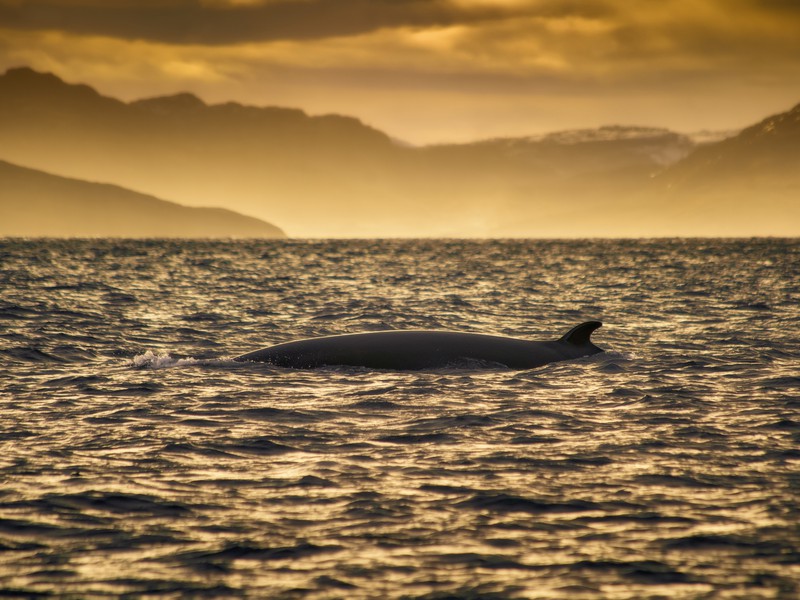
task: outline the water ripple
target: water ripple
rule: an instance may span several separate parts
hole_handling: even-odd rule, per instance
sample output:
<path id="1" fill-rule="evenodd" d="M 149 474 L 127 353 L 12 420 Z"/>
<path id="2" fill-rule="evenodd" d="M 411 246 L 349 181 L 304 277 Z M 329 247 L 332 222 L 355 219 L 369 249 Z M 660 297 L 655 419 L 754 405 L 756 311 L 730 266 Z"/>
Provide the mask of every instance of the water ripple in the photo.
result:
<path id="1" fill-rule="evenodd" d="M 800 320 L 800 244 L 795 240 L 423 240 L 347 241 L 0 240 L 0 398 L 0 587 L 5 597 L 126 597 L 502 599 L 791 598 L 800 596 L 800 450 L 800 416 L 797 324 Z M 239 353 L 295 338 L 391 328 L 444 328 L 550 340 L 589 318 L 605 321 L 595 337 L 605 354 L 522 372 L 471 363 L 418 374 L 342 368 L 301 371 L 231 361 Z"/>

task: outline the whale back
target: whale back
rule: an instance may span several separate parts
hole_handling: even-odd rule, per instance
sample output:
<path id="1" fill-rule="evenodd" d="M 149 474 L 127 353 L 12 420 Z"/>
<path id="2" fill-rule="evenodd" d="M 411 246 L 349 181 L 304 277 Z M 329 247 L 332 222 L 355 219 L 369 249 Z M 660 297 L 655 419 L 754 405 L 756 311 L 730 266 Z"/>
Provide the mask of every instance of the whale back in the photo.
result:
<path id="1" fill-rule="evenodd" d="M 253 361 L 270 363 L 277 366 L 296 368 L 314 368 L 324 366 L 347 366 L 399 370 L 414 370 L 443 368 L 477 361 L 487 364 L 501 364 L 513 369 L 530 369 L 555 361 L 568 360 L 603 352 L 590 341 L 591 333 L 601 326 L 600 322 L 592 321 L 576 326 L 558 340 L 539 342 L 501 336 L 449 331 L 397 330 L 344 334 L 285 342 L 236 357 L 235 361 Z"/>

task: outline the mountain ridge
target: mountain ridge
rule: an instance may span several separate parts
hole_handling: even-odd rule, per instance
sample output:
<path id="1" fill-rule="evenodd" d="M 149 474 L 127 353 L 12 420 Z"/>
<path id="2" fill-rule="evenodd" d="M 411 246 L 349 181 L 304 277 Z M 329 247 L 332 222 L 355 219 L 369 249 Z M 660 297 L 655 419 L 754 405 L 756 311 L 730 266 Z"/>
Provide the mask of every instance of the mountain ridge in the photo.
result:
<path id="1" fill-rule="evenodd" d="M 65 230 L 69 237 L 128 237 L 132 238 L 181 237 L 225 238 L 230 237 L 253 237 L 282 238 L 287 236 L 283 231 L 271 224 L 227 209 L 210 207 L 200 208 L 187 207 L 111 184 L 85 181 L 64 177 L 17 165 L 0 159 L 0 236 L 37 237 L 65 237 Z"/>
<path id="2" fill-rule="evenodd" d="M 222 200 L 234 210 L 274 220 L 303 237 L 446 236 L 506 236 L 555 237 L 689 235 L 716 210 L 732 224 L 715 235 L 737 234 L 765 206 L 775 231 L 786 232 L 785 221 L 775 211 L 793 210 L 786 196 L 797 184 L 799 139 L 793 118 L 774 115 L 728 139 L 697 144 L 689 136 L 654 127 L 616 125 L 590 130 L 568 130 L 551 134 L 416 147 L 402 144 L 357 119 L 342 115 L 310 116 L 298 108 L 246 106 L 235 102 L 208 104 L 189 92 L 125 102 L 103 96 L 83 84 L 66 84 L 56 76 L 22 68 L 0 77 L 0 133 L 4 140 L 0 158 L 83 179 L 100 179 L 193 206 L 210 206 Z M 724 201 L 731 189 L 736 191 L 736 204 Z M 746 202 L 748 194 L 760 198 L 760 205 Z M 693 213 L 693 202 L 704 209 Z M 672 206 L 683 206 L 679 217 Z"/>

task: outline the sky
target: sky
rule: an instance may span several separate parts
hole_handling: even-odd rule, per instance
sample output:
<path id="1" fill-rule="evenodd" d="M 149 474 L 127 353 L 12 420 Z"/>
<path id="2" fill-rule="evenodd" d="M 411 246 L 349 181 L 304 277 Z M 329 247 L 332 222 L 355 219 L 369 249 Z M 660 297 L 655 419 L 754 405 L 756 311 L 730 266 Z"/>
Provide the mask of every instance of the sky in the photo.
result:
<path id="1" fill-rule="evenodd" d="M 800 0 L 0 0 L 0 70 L 21 65 L 52 72 L 69 82 L 90 84 L 104 94 L 127 100 L 189 91 L 212 103 L 233 100 L 247 104 L 298 107 L 312 114 L 336 113 L 352 115 L 398 139 L 417 144 L 466 141 L 614 124 L 660 126 L 683 132 L 737 129 L 800 103 Z"/>

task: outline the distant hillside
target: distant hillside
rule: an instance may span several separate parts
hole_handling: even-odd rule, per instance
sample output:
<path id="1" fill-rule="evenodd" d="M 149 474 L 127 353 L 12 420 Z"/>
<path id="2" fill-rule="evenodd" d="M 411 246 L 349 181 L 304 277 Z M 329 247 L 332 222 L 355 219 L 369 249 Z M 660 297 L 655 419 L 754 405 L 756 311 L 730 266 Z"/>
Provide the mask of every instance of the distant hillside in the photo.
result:
<path id="1" fill-rule="evenodd" d="M 57 176 L 0 161 L 0 236 L 109 237 L 286 237 L 283 232 L 271 224 L 224 209 L 214 208 L 190 208 L 112 185 L 86 182 Z"/>
<path id="2" fill-rule="evenodd" d="M 789 111 L 772 116 L 728 139 L 700 147 L 688 157 L 658 174 L 653 181 L 652 202 L 664 207 L 665 221 L 683 225 L 681 229 L 689 234 L 700 229 L 700 223 L 721 235 L 774 235 L 793 236 L 800 235 L 800 105 Z"/>
<path id="3" fill-rule="evenodd" d="M 563 221 L 564 201 L 593 210 L 625 189 L 636 188 L 663 166 L 663 157 L 689 152 L 691 142 L 663 130 L 632 135 L 626 128 L 607 132 L 600 138 L 583 133 L 584 140 L 524 139 L 417 148 L 399 145 L 384 134 L 346 116 L 311 117 L 295 109 L 250 107 L 232 103 L 210 106 L 188 93 L 127 103 L 102 96 L 87 86 L 66 84 L 54 75 L 37 73 L 29 69 L 12 69 L 0 78 L 0 158 L 84 179 L 104 180 L 190 205 L 215 205 L 223 199 L 228 207 L 279 222 L 298 236 L 370 236 L 505 235 L 503 225 L 510 215 L 535 215 L 535 224 L 525 235 L 592 235 L 594 225 L 590 219 Z"/>
<path id="4" fill-rule="evenodd" d="M 748 222 L 754 234 L 797 235 L 800 229 L 777 216 L 776 208 L 794 200 L 800 175 L 797 153 L 800 143 L 782 116 L 761 124 L 783 134 L 756 133 L 751 128 L 730 139 L 698 145 L 689 137 L 661 129 L 619 126 L 563 132 L 546 135 L 417 148 L 404 145 L 353 118 L 335 115 L 310 116 L 297 109 L 245 106 L 235 103 L 211 105 L 188 93 L 127 103 L 104 97 L 88 86 L 67 84 L 54 75 L 21 68 L 0 75 L 0 158 L 82 179 L 107 181 L 193 206 L 220 205 L 278 222 L 297 236 L 445 236 L 452 235 L 558 237 L 689 235 L 708 230 L 708 223 L 716 219 L 716 235 L 747 235 Z"/>
<path id="5" fill-rule="evenodd" d="M 275 222 L 302 235 L 304 223 L 317 219 L 323 228 L 338 223 L 346 227 L 363 214 L 367 221 L 381 195 L 371 190 L 371 174 L 394 162 L 390 157 L 395 147 L 387 136 L 351 118 L 337 116 L 309 117 L 299 110 L 279 108 L 255 108 L 233 103 L 209 106 L 190 94 L 144 100 L 128 104 L 101 95 L 88 86 L 66 84 L 57 77 L 23 68 L 10 70 L 0 78 L 0 159 L 86 180 L 106 181 L 192 206 L 215 206 L 224 201 L 225 206 Z"/>
<path id="6" fill-rule="evenodd" d="M 788 181 L 798 182 L 798 168 L 800 164 L 800 104 L 790 111 L 769 117 L 757 124 L 742 130 L 739 134 L 724 140 L 698 148 L 691 156 L 667 170 L 659 176 L 666 186 L 696 189 L 715 185 L 722 181 L 734 181 L 738 184 L 769 183 Z"/>

